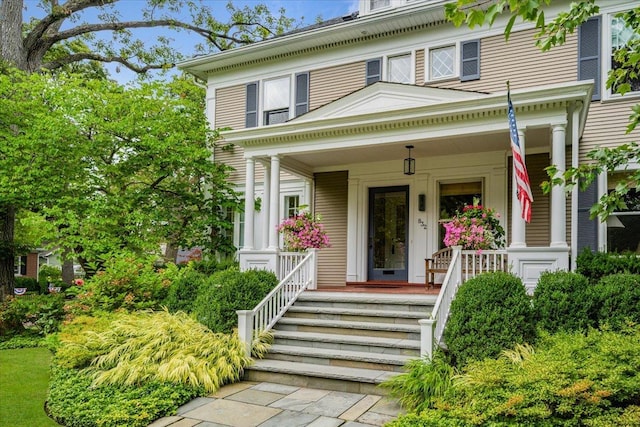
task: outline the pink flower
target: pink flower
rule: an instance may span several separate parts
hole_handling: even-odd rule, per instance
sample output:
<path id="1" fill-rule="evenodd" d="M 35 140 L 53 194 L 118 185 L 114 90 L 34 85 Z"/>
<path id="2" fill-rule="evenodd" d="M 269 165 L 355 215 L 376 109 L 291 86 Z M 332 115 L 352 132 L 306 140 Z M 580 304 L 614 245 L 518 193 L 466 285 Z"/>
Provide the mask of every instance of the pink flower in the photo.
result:
<path id="1" fill-rule="evenodd" d="M 77 286 L 83 286 L 84 284 L 84 280 L 80 278 L 74 280 L 74 284 Z"/>

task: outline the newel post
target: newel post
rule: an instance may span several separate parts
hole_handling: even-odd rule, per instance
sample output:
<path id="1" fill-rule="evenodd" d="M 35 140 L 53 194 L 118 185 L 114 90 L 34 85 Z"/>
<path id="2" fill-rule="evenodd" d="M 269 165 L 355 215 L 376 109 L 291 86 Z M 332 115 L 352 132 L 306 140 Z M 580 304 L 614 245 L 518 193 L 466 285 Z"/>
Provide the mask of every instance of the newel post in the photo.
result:
<path id="1" fill-rule="evenodd" d="M 245 350 L 245 354 L 249 357 L 251 357 L 252 344 L 253 338 L 253 319 L 254 315 L 252 310 L 240 310 L 236 312 L 238 316 L 238 333 L 240 341 L 244 344 Z"/>
<path id="2" fill-rule="evenodd" d="M 420 329 L 420 353 L 421 357 L 428 357 L 430 361 L 433 359 L 434 343 L 434 328 L 436 321 L 435 319 L 419 319 Z"/>
<path id="3" fill-rule="evenodd" d="M 313 255 L 310 257 L 309 273 L 311 276 L 311 280 L 308 289 L 314 290 L 317 289 L 317 285 L 318 269 L 317 259 L 318 249 L 312 248 L 306 250 Z"/>
<path id="4" fill-rule="evenodd" d="M 452 247 L 453 252 L 452 255 L 455 259 L 455 267 L 454 271 L 456 284 L 456 287 L 460 285 L 463 281 L 462 260 L 462 246 L 457 245 Z M 456 252 L 458 256 L 456 258 Z"/>

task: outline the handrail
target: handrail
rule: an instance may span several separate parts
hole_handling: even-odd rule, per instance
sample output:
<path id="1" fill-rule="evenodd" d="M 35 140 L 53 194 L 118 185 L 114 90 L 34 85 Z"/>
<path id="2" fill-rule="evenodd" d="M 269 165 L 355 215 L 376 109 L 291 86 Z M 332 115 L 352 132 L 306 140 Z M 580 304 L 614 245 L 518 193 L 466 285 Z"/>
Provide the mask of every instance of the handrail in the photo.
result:
<path id="1" fill-rule="evenodd" d="M 246 310 L 236 311 L 239 317 L 238 326 L 239 337 L 244 344 L 248 355 L 250 355 L 252 342 L 255 336 L 272 328 L 305 289 L 314 288 L 317 274 L 316 249 L 309 249 L 303 260 L 280 281 L 280 283 L 252 310 Z"/>
<path id="2" fill-rule="evenodd" d="M 278 257 L 278 268 L 277 270 L 278 280 L 281 280 L 288 275 L 291 271 L 295 269 L 298 264 L 307 256 L 307 252 L 279 252 Z"/>
<path id="3" fill-rule="evenodd" d="M 435 340 L 433 344 L 440 345 L 444 329 L 449 312 L 450 307 L 458 288 L 462 281 L 462 271 L 461 267 L 462 261 L 462 251 L 460 246 L 454 246 L 450 264 L 442 284 L 441 289 L 431 314 L 431 319 L 436 321 L 435 326 Z"/>

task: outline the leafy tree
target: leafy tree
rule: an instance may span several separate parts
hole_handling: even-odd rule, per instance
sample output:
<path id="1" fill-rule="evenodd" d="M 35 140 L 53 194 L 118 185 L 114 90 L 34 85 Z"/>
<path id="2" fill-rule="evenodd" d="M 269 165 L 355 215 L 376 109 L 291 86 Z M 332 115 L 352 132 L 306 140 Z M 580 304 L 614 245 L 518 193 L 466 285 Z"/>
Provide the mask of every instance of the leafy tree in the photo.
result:
<path id="1" fill-rule="evenodd" d="M 551 0 L 534 1 L 526 0 L 496 0 L 487 7 L 482 7 L 488 2 L 478 2 L 474 0 L 458 0 L 446 6 L 446 17 L 457 25 L 467 24 L 471 28 L 477 25 L 493 24 L 498 15 L 506 14 L 510 16 L 504 32 L 507 40 L 518 17 L 524 21 L 533 22 L 539 31 L 536 35 L 536 45 L 544 51 L 564 43 L 567 35 L 572 33 L 591 16 L 596 15 L 600 9 L 594 0 L 572 2 L 568 10 L 559 14 L 556 18 L 549 22 L 545 20 L 544 10 L 551 4 Z M 563 174 L 559 174 L 556 167 L 552 166 L 547 169 L 551 180 L 542 186 L 547 193 L 553 185 L 566 185 L 568 190 L 578 184 L 584 190 L 595 180 L 598 175 L 608 170 L 615 170 L 640 158 L 640 146 L 636 141 L 613 148 L 596 148 L 586 155 L 592 161 L 575 168 L 568 168 Z M 606 85 L 617 93 L 623 95 L 632 89 L 631 83 L 640 80 L 640 36 L 631 39 L 613 54 L 618 67 L 609 73 Z M 625 200 L 632 189 L 640 186 L 640 169 L 636 169 L 617 185 L 614 191 L 601 197 L 597 204 L 591 208 L 591 217 L 599 216 L 603 220 L 614 211 L 628 207 Z M 640 30 L 640 7 L 636 7 L 618 15 L 637 36 Z M 634 131 L 640 120 L 640 103 L 632 107 L 627 133 Z"/>
<path id="2" fill-rule="evenodd" d="M 284 16 L 283 8 L 275 16 L 262 4 L 240 8 L 227 4 L 228 22 L 216 19 L 216 12 L 202 2 L 187 0 L 149 0 L 141 6 L 139 19 L 128 20 L 119 13 L 117 6 L 127 0 L 40 0 L 29 5 L 40 9 L 41 14 L 27 22 L 23 20 L 24 0 L 0 0 L 0 189 L 0 300 L 13 292 L 13 266 L 17 247 L 14 237 L 16 214 L 20 209 L 41 209 L 46 206 L 67 240 L 67 246 L 81 252 L 98 253 L 102 249 L 71 244 L 74 233 L 87 231 L 90 223 L 100 217 L 112 226 L 91 229 L 97 239 L 108 228 L 127 236 L 120 239 L 109 237 L 110 244 L 130 244 L 141 230 L 163 230 L 172 243 L 196 242 L 187 237 L 186 228 L 197 226 L 193 210 L 210 211 L 207 219 L 221 217 L 217 210 L 227 202 L 223 196 L 214 194 L 218 180 L 207 188 L 211 194 L 205 202 L 197 196 L 182 209 L 183 200 L 166 189 L 168 181 L 179 187 L 180 196 L 187 196 L 186 186 L 203 187 L 203 180 L 222 171 L 202 170 L 200 161 L 195 166 L 177 165 L 175 157 L 183 153 L 171 147 L 170 128 L 163 138 L 164 156 L 171 157 L 164 165 L 158 161 L 138 173 L 138 181 L 147 185 L 146 189 L 122 178 L 125 168 L 132 172 L 142 161 L 145 153 L 147 160 L 159 155 L 146 147 L 151 141 L 137 141 L 132 133 L 124 136 L 139 146 L 133 148 L 135 160 L 120 161 L 106 172 L 85 167 L 92 161 L 101 166 L 109 163 L 106 132 L 121 131 L 114 122 L 125 118 L 124 110 L 100 111 L 110 107 L 92 101 L 94 95 L 87 90 L 91 87 L 108 99 L 100 90 L 125 91 L 109 85 L 86 82 L 87 78 L 104 78 L 106 74 L 99 63 L 114 62 L 137 73 L 170 68 L 183 55 L 171 48 L 172 39 L 157 36 L 157 45 L 151 46 L 138 37 L 142 31 L 160 27 L 170 31 L 186 31 L 202 36 L 202 43 L 194 47 L 197 52 L 228 49 L 272 36 L 291 28 L 294 21 Z M 66 81 L 57 85 L 48 80 L 14 71 L 11 67 L 27 73 L 45 70 L 83 73 L 84 82 Z M 156 215 L 152 220 L 140 217 L 143 213 L 173 203 L 172 207 L 164 211 L 165 217 L 184 219 L 182 227 L 167 224 Z M 105 187 L 96 193 L 95 186 L 100 182 L 126 190 L 137 188 L 114 202 L 107 203 L 104 194 L 113 191 L 115 187 Z M 158 103 L 147 117 L 160 115 L 162 88 L 139 88 Z M 209 242 L 219 238 L 217 219 L 210 228 Z M 130 211 L 131 218 L 124 224 L 115 220 L 122 212 Z M 194 91 L 179 91 L 174 84 L 174 96 L 196 96 Z M 97 118 L 92 124 L 86 114 L 103 114 L 104 123 Z M 95 141 L 92 127 L 99 125 L 103 134 Z M 113 133 L 111 143 L 114 149 L 120 135 Z M 143 92 L 138 92 L 138 108 L 146 108 L 141 104 Z M 153 127 L 156 137 L 160 134 L 157 123 Z M 192 134 L 183 140 L 193 141 L 196 137 Z M 166 173 L 154 175 L 151 170 L 158 173 L 164 167 Z M 75 191 L 74 204 L 68 195 Z M 104 204 L 105 211 L 98 210 L 100 203 Z M 64 94 L 76 90 L 65 100 Z M 124 139 L 118 149 L 125 150 Z M 122 160 L 122 152 L 113 159 Z M 92 170 L 89 179 L 83 175 Z M 144 210 L 137 205 L 147 203 Z M 137 118 L 144 118 L 139 110 Z"/>

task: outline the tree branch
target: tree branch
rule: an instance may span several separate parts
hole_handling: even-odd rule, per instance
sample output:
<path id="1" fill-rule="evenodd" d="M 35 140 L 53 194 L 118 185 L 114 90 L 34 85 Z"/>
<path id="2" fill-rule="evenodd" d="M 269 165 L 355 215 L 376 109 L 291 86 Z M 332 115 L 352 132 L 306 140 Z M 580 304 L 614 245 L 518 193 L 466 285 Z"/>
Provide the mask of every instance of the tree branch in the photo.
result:
<path id="1" fill-rule="evenodd" d="M 116 62 L 121 64 L 133 71 L 139 74 L 143 74 L 152 69 L 162 69 L 168 66 L 172 66 L 175 64 L 148 64 L 144 66 L 139 66 L 125 58 L 118 56 L 105 56 L 92 53 L 77 53 L 49 62 L 43 64 L 42 67 L 51 70 L 59 68 L 72 63 L 84 60 L 92 60 L 102 62 Z"/>

